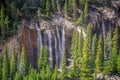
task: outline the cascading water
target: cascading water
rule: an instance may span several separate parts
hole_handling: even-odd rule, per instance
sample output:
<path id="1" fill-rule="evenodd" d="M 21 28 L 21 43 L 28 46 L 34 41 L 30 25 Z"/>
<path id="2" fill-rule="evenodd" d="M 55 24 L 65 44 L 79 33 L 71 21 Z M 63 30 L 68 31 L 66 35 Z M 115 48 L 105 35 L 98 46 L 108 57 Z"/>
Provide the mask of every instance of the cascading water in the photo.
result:
<path id="1" fill-rule="evenodd" d="M 104 43 L 105 43 L 105 37 L 106 39 L 105 31 L 105 27 L 103 19 L 102 22 L 102 31 Z"/>
<path id="2" fill-rule="evenodd" d="M 62 30 L 62 52 L 65 48 L 65 29 L 63 25 Z"/>
<path id="3" fill-rule="evenodd" d="M 55 57 L 56 67 L 59 68 L 60 68 L 60 62 L 61 64 L 63 50 L 65 49 L 65 27 L 64 26 L 60 27 L 56 27 L 54 31 L 47 28 L 43 31 L 43 32 L 44 37 L 43 35 L 44 42 L 43 40 L 44 44 L 43 44 L 42 43 L 42 39 L 41 32 L 40 28 L 39 28 L 37 23 L 36 22 L 35 27 L 37 31 L 37 39 L 38 53 L 38 57 L 39 55 L 40 49 L 41 49 L 43 45 L 45 45 L 47 46 L 48 50 L 49 60 L 51 68 L 53 68 L 53 57 L 54 59 L 53 54 L 53 46 L 54 44 L 54 49 Z M 53 39 L 54 41 L 54 43 L 52 43 L 52 37 Z M 52 36 L 52 32 L 53 33 L 53 37 Z"/>
<path id="4" fill-rule="evenodd" d="M 58 58 L 57 45 L 57 39 L 54 31 L 54 41 L 55 43 L 54 44 L 55 52 L 56 64 L 57 69 L 59 67 Z"/>
<path id="5" fill-rule="evenodd" d="M 58 55 L 59 57 L 58 57 L 58 64 L 60 64 L 61 61 L 61 57 L 60 54 L 61 54 L 61 41 L 60 41 L 60 34 L 58 28 L 55 29 L 57 30 L 57 39 L 58 39 Z M 59 66 L 60 66 L 60 65 Z"/>
<path id="6" fill-rule="evenodd" d="M 48 42 L 49 54 L 49 59 L 51 68 L 53 68 L 53 59 L 52 46 L 52 38 L 51 31 L 50 30 L 46 30 Z"/>
<path id="7" fill-rule="evenodd" d="M 39 28 L 37 23 L 36 22 L 35 27 L 37 30 L 37 39 L 38 51 L 38 57 L 39 55 L 40 51 L 42 47 L 42 39 L 41 32 L 40 28 Z"/>

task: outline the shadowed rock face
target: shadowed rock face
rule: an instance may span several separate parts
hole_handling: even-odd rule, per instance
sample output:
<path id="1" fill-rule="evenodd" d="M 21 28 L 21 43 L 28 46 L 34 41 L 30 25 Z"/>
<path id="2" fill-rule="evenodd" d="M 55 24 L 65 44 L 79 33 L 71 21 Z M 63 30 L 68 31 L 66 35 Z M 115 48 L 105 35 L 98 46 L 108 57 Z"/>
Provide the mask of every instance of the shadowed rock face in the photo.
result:
<path id="1" fill-rule="evenodd" d="M 22 48 L 23 47 L 25 47 L 27 56 L 30 63 L 36 68 L 37 68 L 37 63 L 40 53 L 41 50 L 39 49 L 41 48 L 40 45 L 41 44 L 47 48 L 47 50 L 49 57 L 50 64 L 52 68 L 56 65 L 59 69 L 60 68 L 60 64 L 63 51 L 65 49 L 66 54 L 67 52 L 67 59 L 71 58 L 70 57 L 70 52 L 72 36 L 72 32 L 75 30 L 77 31 L 76 25 L 75 27 L 73 24 L 73 23 L 68 21 L 61 17 L 56 18 L 52 19 L 54 20 L 48 21 L 34 22 L 32 19 L 30 22 L 24 21 L 20 24 L 20 28 L 18 32 L 18 35 L 11 39 L 7 44 L 9 52 L 9 57 L 11 57 L 12 50 L 14 46 L 15 46 L 17 54 L 18 54 L 18 59 L 19 59 Z M 40 39 L 40 35 L 41 37 L 43 39 Z M 37 29 L 36 27 L 37 24 Z M 41 34 L 38 34 L 39 33 Z M 69 65 L 69 62 L 68 63 Z"/>
<path id="2" fill-rule="evenodd" d="M 9 57 L 11 57 L 11 53 L 14 46 L 15 46 L 17 54 L 18 54 L 18 60 L 20 55 L 22 47 L 25 47 L 27 56 L 30 63 L 36 68 L 37 68 L 37 63 L 39 56 L 41 46 L 39 45 L 44 45 L 47 49 L 49 57 L 49 62 L 50 60 L 51 67 L 54 67 L 56 64 L 58 68 L 60 68 L 60 64 L 63 51 L 64 48 L 67 55 L 67 60 L 70 59 L 70 52 L 72 36 L 72 33 L 74 30 L 79 31 L 81 30 L 75 26 L 74 23 L 65 19 L 59 15 L 53 15 L 53 16 L 50 21 L 49 19 L 48 21 L 41 20 L 41 22 L 36 22 L 35 20 L 25 21 L 26 20 L 21 21 L 21 23 L 18 28 L 18 33 L 16 36 L 6 43 L 8 47 L 9 53 Z M 106 8 L 107 9 L 101 9 L 98 7 L 94 6 L 90 6 L 89 11 L 89 16 L 88 20 L 92 25 L 93 30 L 93 34 L 96 33 L 100 34 L 100 32 L 103 36 L 105 42 L 106 35 L 109 30 L 113 31 L 113 30 L 116 25 L 116 23 L 120 24 L 120 19 L 115 16 L 119 17 L 118 16 L 119 14 L 115 12 L 119 12 L 120 5 L 118 4 L 119 2 L 118 0 L 117 4 L 115 1 L 113 4 L 114 10 L 112 10 L 112 11 Z M 83 32 L 83 33 L 85 37 L 84 29 Z M 1 45 L 0 44 L 1 51 L 3 47 L 1 49 Z M 70 64 L 68 60 L 68 65 Z M 36 27 L 37 24 L 37 29 Z"/>
<path id="3" fill-rule="evenodd" d="M 114 8 L 110 9 L 108 7 L 102 8 L 104 7 L 97 7 L 93 5 L 90 6 L 89 11 L 89 20 L 93 27 L 93 33 L 102 34 L 103 36 L 104 41 L 105 41 L 106 35 L 108 31 L 109 31 L 113 32 L 115 27 L 116 27 L 116 25 L 120 26 L 120 21 L 119 17 L 120 13 L 119 15 L 118 11 L 120 7 L 120 1 L 116 1 L 112 3 L 113 7 Z"/>

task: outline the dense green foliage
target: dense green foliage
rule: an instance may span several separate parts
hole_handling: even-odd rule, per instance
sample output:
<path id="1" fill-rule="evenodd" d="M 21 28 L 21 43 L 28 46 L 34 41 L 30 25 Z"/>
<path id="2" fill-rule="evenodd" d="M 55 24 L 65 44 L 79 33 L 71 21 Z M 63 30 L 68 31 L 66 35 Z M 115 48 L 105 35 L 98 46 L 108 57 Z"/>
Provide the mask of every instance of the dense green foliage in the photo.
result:
<path id="1" fill-rule="evenodd" d="M 26 19 L 28 20 L 32 18 L 33 18 L 37 17 L 35 16 L 36 14 L 40 16 L 45 19 L 50 19 L 50 18 L 52 15 L 53 14 L 57 12 L 57 13 L 62 15 L 67 19 L 71 19 L 76 21 L 79 16 L 80 13 L 78 11 L 80 5 L 81 8 L 79 9 L 82 9 L 85 16 L 84 17 L 84 21 L 86 17 L 87 19 L 88 11 L 88 2 L 87 0 L 83 1 L 79 0 L 81 1 L 73 0 L 33 0 L 35 1 L 29 0 L 9 0 L 4 2 L 0 1 L 3 3 L 0 3 L 1 4 L 3 4 L 0 7 L 0 40 L 8 40 L 6 39 L 16 33 L 17 29 L 17 27 L 19 23 L 22 19 Z M 41 14 L 42 12 L 42 16 Z M 86 7 L 83 7 L 84 6 Z"/>
<path id="2" fill-rule="evenodd" d="M 5 45 L 3 57 L 1 55 L 0 58 L 0 80 L 80 80 L 96 80 L 98 74 L 103 74 L 101 75 L 106 76 L 115 75 L 120 76 L 120 57 L 119 34 L 119 30 L 117 26 L 112 34 L 112 32 L 108 32 L 107 37 L 105 43 L 103 42 L 102 35 L 99 36 L 98 34 L 93 35 L 92 31 L 92 27 L 90 23 L 89 25 L 88 23 L 86 31 L 86 35 L 84 38 L 82 29 L 81 28 L 81 32 L 77 31 L 74 31 L 73 33 L 71 49 L 70 54 L 71 52 L 71 56 L 73 63 L 72 67 L 68 68 L 66 56 L 66 52 L 64 50 L 63 52 L 61 64 L 61 68 L 60 72 L 55 66 L 52 70 L 49 64 L 48 54 L 47 51 L 46 47 L 42 48 L 40 53 L 37 65 L 37 69 L 35 69 L 28 63 L 26 52 L 24 46 L 23 48 L 20 56 L 20 60 L 18 60 L 17 55 L 14 48 L 13 50 L 11 59 L 10 60 L 8 55 L 7 48 Z M 28 19 L 33 18 L 36 14 L 38 18 L 39 17 L 46 19 L 50 19 L 54 13 L 61 14 L 67 19 L 71 19 L 76 22 L 74 23 L 77 25 L 83 25 L 88 21 L 86 21 L 88 17 L 88 10 L 89 4 L 88 0 L 33 0 L 35 1 L 29 0 L 9 0 L 2 3 L 0 7 L 0 42 L 1 40 L 5 40 L 13 34 L 15 34 L 16 29 L 19 21 L 23 18 Z M 102 5 L 108 4 L 106 3 L 109 2 L 109 0 L 102 0 L 106 2 Z M 97 2 L 97 0 L 93 0 L 93 4 Z M 78 9 L 81 9 L 82 12 L 79 12 Z M 6 9 L 9 8 L 11 9 Z"/>
<path id="3" fill-rule="evenodd" d="M 10 66 L 9 62 L 7 50 L 7 47 L 5 45 L 4 52 L 3 64 L 2 71 L 2 80 L 8 80 L 10 76 L 9 73 L 10 75 L 10 68 L 9 64 Z"/>
<path id="4" fill-rule="evenodd" d="M 119 76 L 120 72 L 120 58 L 118 42 L 118 35 L 119 35 L 118 31 L 118 27 L 115 28 L 113 36 L 111 38 L 110 35 L 112 33 L 108 33 L 108 37 L 109 39 L 107 39 L 106 40 L 106 44 L 103 45 L 103 40 L 101 34 L 97 40 L 97 38 L 96 33 L 92 38 L 92 35 L 91 24 L 88 24 L 87 30 L 87 34 L 85 38 L 83 38 L 83 33 L 81 29 L 81 32 L 74 32 L 73 35 L 72 39 L 71 56 L 72 54 L 71 58 L 73 59 L 73 63 L 72 67 L 68 69 L 67 66 L 66 52 L 64 50 L 63 52 L 61 64 L 61 69 L 59 73 L 58 70 L 55 66 L 54 70 L 52 70 L 49 64 L 49 61 L 47 52 L 46 47 L 43 47 L 41 50 L 38 62 L 38 69 L 35 69 L 28 63 L 26 53 L 25 48 L 23 47 L 20 58 L 20 63 L 18 63 L 18 59 L 16 56 L 15 47 L 13 50 L 11 60 L 8 59 L 7 47 L 4 48 L 4 52 L 3 61 L 1 56 L 0 58 L 0 73 L 3 73 L 1 74 L 0 75 L 0 79 L 5 80 L 10 80 L 8 79 L 15 80 L 67 80 L 65 79 L 71 80 L 75 80 L 79 79 L 86 80 L 96 80 L 97 76 L 97 74 L 101 74 L 105 76 L 108 76 L 112 74 L 117 75 Z M 110 42 L 112 43 L 112 47 L 109 43 L 108 45 L 107 41 L 110 39 Z M 111 49 L 112 50 L 111 55 L 109 49 Z M 107 48 L 107 49 L 103 47 L 106 46 Z M 98 44 L 97 42 L 98 40 Z"/>

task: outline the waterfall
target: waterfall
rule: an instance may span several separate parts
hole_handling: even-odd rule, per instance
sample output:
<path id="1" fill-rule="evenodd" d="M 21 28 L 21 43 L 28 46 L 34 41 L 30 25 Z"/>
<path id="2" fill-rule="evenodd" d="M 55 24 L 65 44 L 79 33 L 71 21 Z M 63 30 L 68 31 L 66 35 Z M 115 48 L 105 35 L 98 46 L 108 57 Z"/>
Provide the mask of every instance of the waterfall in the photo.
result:
<path id="1" fill-rule="evenodd" d="M 39 56 L 41 48 L 42 48 L 42 39 L 41 32 L 40 28 L 39 28 L 37 23 L 36 22 L 35 27 L 37 30 L 37 40 L 38 52 L 38 56 Z"/>
<path id="2" fill-rule="evenodd" d="M 105 34 L 105 27 L 103 19 L 102 22 L 102 31 L 104 43 L 105 43 L 105 37 L 106 39 Z"/>
<path id="3" fill-rule="evenodd" d="M 48 45 L 49 51 L 49 59 L 51 68 L 53 68 L 53 59 L 52 46 L 52 38 L 51 31 L 50 30 L 46 30 L 47 35 L 48 39 L 47 37 L 48 41 Z"/>
<path id="4" fill-rule="evenodd" d="M 55 31 L 49 29 L 45 29 L 45 32 L 43 33 L 44 37 L 43 35 L 44 42 L 43 40 L 44 44 L 45 45 L 46 45 L 48 49 L 49 61 L 51 68 L 53 68 L 53 45 L 54 47 L 55 57 L 56 67 L 59 68 L 60 68 L 60 62 L 61 64 L 63 50 L 65 49 L 65 27 L 63 26 L 61 27 L 57 27 L 56 26 Z M 42 42 L 41 30 L 40 29 L 38 26 L 37 22 L 35 25 L 35 27 L 37 31 L 37 39 L 38 53 L 38 55 L 43 45 Z M 53 33 L 53 37 L 54 43 L 52 43 L 52 31 Z"/>
<path id="5" fill-rule="evenodd" d="M 54 41 L 55 43 L 54 44 L 55 52 L 56 64 L 57 69 L 59 67 L 58 58 L 57 45 L 57 41 L 56 36 L 54 31 Z"/>
<path id="6" fill-rule="evenodd" d="M 65 48 L 65 29 L 63 25 L 62 30 L 62 53 Z"/>
<path id="7" fill-rule="evenodd" d="M 54 37 L 55 39 L 54 39 L 55 41 L 56 66 L 60 68 L 60 64 L 62 59 L 62 54 L 64 49 L 65 49 L 65 27 L 64 26 L 61 28 L 61 37 L 60 36 L 59 28 L 56 28 L 56 31 L 57 31 L 57 40 L 56 40 L 56 37 L 54 33 Z M 57 47 L 57 45 L 59 46 Z M 57 52 L 57 50 L 59 51 Z M 58 49 L 57 49 L 58 48 Z"/>
<path id="8" fill-rule="evenodd" d="M 58 28 L 55 29 L 57 29 L 57 33 L 58 43 L 58 57 L 59 55 L 58 60 L 59 65 L 60 64 L 61 58 L 60 54 L 61 56 L 61 45 L 60 36 Z"/>

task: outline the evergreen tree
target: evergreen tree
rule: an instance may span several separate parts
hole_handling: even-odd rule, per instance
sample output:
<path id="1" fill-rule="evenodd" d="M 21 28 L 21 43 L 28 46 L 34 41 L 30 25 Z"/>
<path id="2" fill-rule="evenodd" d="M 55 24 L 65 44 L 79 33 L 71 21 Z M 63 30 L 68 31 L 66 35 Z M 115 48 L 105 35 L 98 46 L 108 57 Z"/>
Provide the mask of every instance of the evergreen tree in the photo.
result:
<path id="1" fill-rule="evenodd" d="M 44 46 L 41 50 L 40 55 L 38 62 L 38 70 L 40 73 L 41 69 L 44 70 L 42 68 L 46 69 L 47 65 L 49 65 L 49 63 L 47 51 L 45 47 Z"/>
<path id="2" fill-rule="evenodd" d="M 29 70 L 28 79 L 26 80 L 37 80 L 37 74 L 35 69 L 30 66 Z"/>
<path id="3" fill-rule="evenodd" d="M 4 40 L 5 36 L 5 32 L 4 23 L 4 19 L 5 15 L 4 14 L 4 10 L 3 6 L 1 6 L 0 15 L 0 25 L 2 37 Z"/>
<path id="4" fill-rule="evenodd" d="M 76 20 L 77 16 L 77 7 L 76 0 L 72 0 L 73 4 L 72 2 L 73 8 L 73 19 Z"/>
<path id="5" fill-rule="evenodd" d="M 100 35 L 97 48 L 97 53 L 95 63 L 96 68 L 95 69 L 96 73 L 101 73 L 103 70 L 104 58 L 103 49 L 103 45 L 102 36 Z"/>
<path id="6" fill-rule="evenodd" d="M 111 33 L 110 31 L 107 35 L 106 42 L 105 41 L 106 45 L 105 43 L 104 57 L 104 75 L 110 75 L 112 70 L 110 69 L 112 69 L 110 60 L 112 48 L 111 42 L 112 36 L 111 38 Z"/>
<path id="7" fill-rule="evenodd" d="M 17 69 L 17 56 L 15 50 L 15 48 L 14 48 L 12 53 L 12 57 L 10 67 L 10 74 L 12 79 L 13 79 L 16 73 Z"/>
<path id="8" fill-rule="evenodd" d="M 21 80 L 19 73 L 17 72 L 14 78 L 14 80 Z"/>
<path id="9" fill-rule="evenodd" d="M 46 17 L 50 17 L 52 15 L 51 10 L 50 0 L 47 0 L 46 5 Z"/>
<path id="10" fill-rule="evenodd" d="M 88 0 L 86 0 L 85 6 L 83 12 L 84 16 L 83 18 L 86 22 L 88 15 Z"/>
<path id="11" fill-rule="evenodd" d="M 52 76 L 52 80 L 58 80 L 58 72 L 56 66 L 54 69 L 54 72 Z"/>
<path id="12" fill-rule="evenodd" d="M 68 17 L 68 0 L 65 0 L 64 9 L 64 15 L 67 20 Z"/>
<path id="13" fill-rule="evenodd" d="M 0 79 L 2 79 L 2 67 L 3 61 L 2 56 L 0 56 Z"/>
<path id="14" fill-rule="evenodd" d="M 107 35 L 105 47 L 105 53 L 104 54 L 105 60 L 110 60 L 112 48 L 112 43 L 111 45 L 112 40 L 112 36 L 110 31 Z"/>
<path id="15" fill-rule="evenodd" d="M 22 54 L 21 52 L 20 58 L 19 71 L 20 78 L 24 77 L 22 76 L 25 75 L 26 75 L 28 71 L 28 63 L 26 54 L 25 49 L 23 46 L 22 50 Z"/>
<path id="16" fill-rule="evenodd" d="M 83 6 L 85 5 L 86 1 L 87 0 L 79 0 L 79 4 Z"/>
<path id="17" fill-rule="evenodd" d="M 82 54 L 82 50 L 83 40 L 83 36 L 82 31 L 81 29 L 81 33 L 80 33 L 76 31 L 73 32 L 72 42 L 71 53 L 73 61 L 73 66 L 74 68 L 78 68 L 79 67 L 80 59 L 80 58 Z"/>
<path id="18" fill-rule="evenodd" d="M 65 80 L 66 78 L 67 71 L 66 64 L 66 54 L 64 50 L 62 57 L 61 65 L 61 69 L 60 80 Z"/>
<path id="19" fill-rule="evenodd" d="M 91 27 L 91 26 L 92 25 L 88 24 L 87 29 L 87 33 L 86 38 L 84 42 L 84 45 L 82 53 L 81 64 L 80 71 L 81 69 L 81 74 L 80 75 L 82 76 L 80 76 L 82 80 L 93 80 L 92 72 L 93 74 L 92 70 L 93 72 L 92 68 L 93 70 L 92 65 L 91 61 L 92 63 L 91 59 L 92 57 L 91 56 L 92 50 L 91 52 L 92 48 L 92 45 L 91 47 L 92 41 L 92 35 L 91 30 L 92 32 Z"/>
<path id="20" fill-rule="evenodd" d="M 5 32 L 5 37 L 8 37 L 9 33 L 9 21 L 10 23 L 9 18 L 7 15 L 4 20 L 4 26 L 5 30 L 4 28 Z"/>
<path id="21" fill-rule="evenodd" d="M 108 75 L 108 77 L 111 73 L 111 65 L 110 60 L 106 60 L 108 61 L 105 61 L 104 66 L 104 72 L 103 70 L 104 74 L 104 75 Z"/>
<path id="22" fill-rule="evenodd" d="M 12 20 L 15 20 L 17 18 L 16 13 L 17 11 L 16 6 L 15 2 L 16 4 L 15 0 L 11 2 L 10 7 Z"/>
<path id="23" fill-rule="evenodd" d="M 120 75 L 120 53 L 117 59 L 117 67 L 118 75 Z"/>
<path id="24" fill-rule="evenodd" d="M 113 73 L 117 73 L 117 60 L 118 48 L 118 44 L 119 34 L 118 27 L 116 27 L 113 35 L 112 42 L 112 50 L 111 61 L 112 71 Z"/>
<path id="25" fill-rule="evenodd" d="M 52 74 L 49 64 L 46 69 L 46 80 L 52 80 Z"/>
<path id="26" fill-rule="evenodd" d="M 2 80 L 8 80 L 9 78 L 10 69 L 8 56 L 7 47 L 8 46 L 5 46 L 4 51 L 3 66 L 2 71 Z"/>
<path id="27" fill-rule="evenodd" d="M 40 72 L 40 80 L 46 80 L 46 75 L 45 68 L 43 67 Z"/>
<path id="28" fill-rule="evenodd" d="M 84 41 L 83 36 L 83 32 L 81 28 L 81 33 L 80 31 L 79 36 L 78 40 L 79 38 L 77 45 L 78 43 L 78 53 L 77 51 L 78 55 L 78 60 L 77 58 L 78 61 L 77 62 L 79 63 L 78 66 L 79 69 L 80 65 L 80 61 L 82 56 L 82 51 L 83 47 L 84 43 L 83 45 Z"/>
<path id="29" fill-rule="evenodd" d="M 96 33 L 93 37 L 92 44 L 92 58 L 93 68 L 95 68 L 95 63 L 94 62 L 96 58 L 97 48 L 97 38 Z"/>

